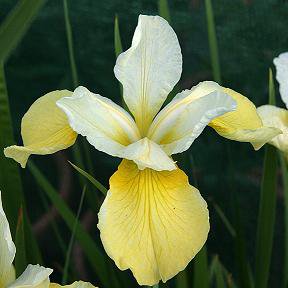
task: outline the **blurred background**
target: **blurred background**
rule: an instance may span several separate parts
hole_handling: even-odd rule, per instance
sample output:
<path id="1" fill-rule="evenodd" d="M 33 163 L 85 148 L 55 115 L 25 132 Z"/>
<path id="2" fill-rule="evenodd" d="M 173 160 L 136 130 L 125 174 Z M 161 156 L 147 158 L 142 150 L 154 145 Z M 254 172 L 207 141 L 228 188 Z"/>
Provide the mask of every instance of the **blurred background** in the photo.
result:
<path id="1" fill-rule="evenodd" d="M 20 129 L 23 115 L 35 100 L 49 91 L 65 88 L 71 90 L 79 84 L 120 104 L 121 100 L 119 84 L 114 76 L 113 69 L 115 62 L 114 25 L 117 14 L 123 50 L 129 48 L 139 14 L 159 15 L 159 3 L 155 0 L 136 1 L 114 0 L 98 1 L 86 0 L 66 1 L 71 27 L 74 55 L 78 79 L 72 76 L 67 39 L 67 24 L 62 1 L 49 0 L 40 8 L 25 35 L 5 60 L 5 73 L 13 126 L 14 143 L 22 144 Z M 254 274 L 256 259 L 255 252 L 261 182 L 265 149 L 255 152 L 250 144 L 228 141 L 218 135 L 208 126 L 186 153 L 176 159 L 189 176 L 191 181 L 200 191 L 209 204 L 211 228 L 205 251 L 193 260 L 182 274 L 160 287 L 193 287 L 206 287 L 205 276 L 209 275 L 210 287 L 219 287 L 219 266 L 226 287 L 251 287 L 250 276 Z M 220 68 L 217 75 L 213 69 L 207 22 L 207 0 L 172 0 L 167 2 L 170 15 L 162 9 L 178 36 L 183 56 L 183 73 L 176 91 L 186 89 L 203 80 L 216 80 L 248 97 L 257 106 L 268 103 L 268 83 L 269 67 L 274 73 L 273 58 L 288 50 L 288 2 L 283 0 L 212 0 Z M 71 228 L 57 211 L 55 204 L 46 189 L 55 190 L 76 217 L 85 179 L 70 166 L 68 159 L 92 175 L 107 188 L 110 176 L 115 172 L 120 161 L 94 149 L 78 136 L 78 154 L 71 149 L 47 156 L 32 156 L 31 161 L 49 182 L 46 186 L 35 179 L 35 170 L 18 168 L 11 159 L 1 159 L 0 171 L 4 172 L 5 165 L 15 172 L 19 169 L 23 194 L 26 206 L 34 235 L 40 248 L 43 264 L 54 269 L 53 281 L 61 281 L 74 219 L 68 216 Z M 76 279 L 86 280 L 102 287 L 138 287 L 130 272 L 120 272 L 104 252 L 97 228 L 97 213 L 104 197 L 94 186 L 88 184 L 84 202 L 80 212 L 79 220 L 99 253 L 98 258 L 114 282 L 105 286 L 83 248 L 89 242 L 75 238 L 68 267 L 67 277 L 70 282 Z M 284 198 L 281 172 L 278 168 L 276 217 L 273 237 L 274 241 L 269 276 L 268 287 L 281 287 L 283 278 L 284 244 Z M 6 177 L 0 184 L 5 198 L 18 197 L 15 191 L 15 181 Z M 0 21 L 4 20 L 18 2 L 13 0 L 0 0 Z M 8 215 L 15 236 L 17 210 L 7 207 L 11 211 Z M 196 270 L 204 276 L 204 283 L 195 285 Z M 277 105 L 283 107 L 278 90 L 278 83 L 275 82 Z M 26 236 L 26 248 L 29 252 L 30 243 Z M 6 133 L 0 131 L 3 142 Z M 80 162 L 75 155 L 81 156 Z M 2 45 L 0 32 L 0 50 Z"/>

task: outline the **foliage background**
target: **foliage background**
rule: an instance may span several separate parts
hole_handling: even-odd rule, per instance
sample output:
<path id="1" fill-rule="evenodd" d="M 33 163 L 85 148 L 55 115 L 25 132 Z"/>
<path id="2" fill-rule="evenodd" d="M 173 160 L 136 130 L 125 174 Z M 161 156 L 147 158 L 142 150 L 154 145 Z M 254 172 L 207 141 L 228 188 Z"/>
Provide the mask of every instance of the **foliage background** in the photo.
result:
<path id="1" fill-rule="evenodd" d="M 190 175 L 193 182 L 196 176 L 199 188 L 210 208 L 211 228 L 208 243 L 209 260 L 216 253 L 225 267 L 237 278 L 237 269 L 234 256 L 234 241 L 213 207 L 215 203 L 221 207 L 229 221 L 234 224 L 235 199 L 237 194 L 241 221 L 244 225 L 247 252 L 253 267 L 255 260 L 255 235 L 264 150 L 255 153 L 249 144 L 232 142 L 222 138 L 208 127 L 179 162 Z M 288 50 L 287 24 L 288 14 L 288 2 L 281 0 L 213 0 L 213 4 L 223 85 L 247 95 L 257 106 L 268 102 L 268 69 L 273 66 L 272 59 L 280 53 Z M 13 52 L 5 66 L 7 85 L 15 135 L 18 144 L 21 143 L 20 130 L 21 118 L 33 102 L 39 97 L 52 90 L 64 88 L 72 89 L 72 84 L 63 11 L 63 1 L 49 0 L 41 10 L 25 37 Z M 87 87 L 91 90 L 120 103 L 119 85 L 113 74 L 113 68 L 115 63 L 114 42 L 114 17 L 118 14 L 122 42 L 124 50 L 129 47 L 139 14 L 158 14 L 157 0 L 129 1 L 112 0 L 102 1 L 82 0 L 68 2 L 74 41 L 75 56 L 80 84 Z M 171 15 L 171 23 L 177 34 L 182 50 L 184 65 L 179 87 L 188 88 L 203 80 L 212 79 L 204 0 L 171 0 L 169 4 Z M 54 280 L 61 280 L 61 267 L 63 267 L 63 257 L 52 232 L 50 218 L 55 218 L 65 242 L 69 241 L 70 233 L 55 212 L 44 213 L 43 203 L 40 196 L 42 192 L 27 169 L 21 171 L 29 215 L 43 255 L 45 265 L 55 269 Z M 33 159 L 73 209 L 77 210 L 82 189 L 78 182 L 77 174 L 66 161 L 73 159 L 70 151 L 64 151 L 48 157 L 32 156 Z M 283 190 L 280 180 L 277 191 L 277 210 L 274 245 L 269 287 L 279 287 L 282 272 L 283 250 Z M 109 178 L 116 169 L 120 161 L 89 147 L 95 178 L 108 188 Z M 95 191 L 99 196 L 99 201 L 92 204 L 86 202 L 82 210 L 81 219 L 98 243 L 99 235 L 96 228 L 97 218 L 96 212 L 102 200 L 99 191 Z M 97 283 L 97 279 L 90 270 L 77 243 L 74 247 L 71 262 L 76 261 L 76 275 L 84 279 Z M 16 2 L 11 0 L 0 0 L 0 20 L 4 19 Z M 193 155 L 192 172 L 184 163 L 189 159 L 189 155 Z M 276 86 L 278 104 L 282 106 Z M 130 272 L 122 272 L 129 277 Z"/>

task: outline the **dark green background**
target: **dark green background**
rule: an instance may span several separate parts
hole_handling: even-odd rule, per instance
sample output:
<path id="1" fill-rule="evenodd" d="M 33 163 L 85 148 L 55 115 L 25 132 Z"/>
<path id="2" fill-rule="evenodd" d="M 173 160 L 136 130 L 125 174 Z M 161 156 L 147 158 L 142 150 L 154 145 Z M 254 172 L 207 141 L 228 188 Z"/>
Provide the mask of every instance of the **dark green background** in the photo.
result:
<path id="1" fill-rule="evenodd" d="M 234 256 L 233 240 L 212 207 L 216 202 L 224 211 L 229 220 L 233 223 L 235 192 L 239 200 L 241 220 L 245 228 L 248 252 L 253 268 L 258 202 L 262 169 L 263 149 L 255 153 L 250 144 L 232 142 L 222 138 L 208 127 L 178 162 L 185 169 L 184 163 L 190 152 L 194 158 L 193 171 L 197 177 L 199 189 L 207 201 L 210 208 L 211 228 L 208 244 L 209 255 L 219 254 L 221 260 L 231 273 L 237 278 Z M 281 0 L 249 0 L 214 0 L 213 4 L 221 67 L 223 85 L 242 93 L 253 101 L 257 106 L 268 102 L 268 69 L 273 66 L 272 59 L 280 53 L 288 50 L 288 2 Z M 50 0 L 42 9 L 21 43 L 10 57 L 5 67 L 15 135 L 18 144 L 21 143 L 20 124 L 23 115 L 35 99 L 52 90 L 63 88 L 72 89 L 72 85 L 65 30 L 62 1 Z M 139 14 L 157 14 L 157 0 L 131 1 L 110 0 L 102 1 L 75 0 L 68 1 L 74 40 L 75 55 L 80 84 L 91 90 L 120 103 L 119 86 L 112 71 L 115 63 L 114 48 L 114 16 L 118 14 L 121 34 L 124 50 L 129 47 Z M 182 50 L 184 65 L 179 87 L 189 88 L 202 80 L 212 79 L 204 2 L 200 0 L 183 1 L 175 0 L 169 2 L 173 27 L 177 33 Z M 76 209 L 82 188 L 78 187 L 76 174 L 66 162 L 66 158 L 72 159 L 72 154 L 66 151 L 47 157 L 33 156 L 33 158 L 53 183 L 62 191 L 67 191 L 69 204 Z M 283 200 L 281 184 L 279 181 L 275 239 L 270 283 L 276 288 L 281 278 L 282 245 L 283 229 L 282 220 Z M 91 152 L 95 178 L 107 186 L 109 178 L 118 166 L 119 160 L 97 151 L 91 146 Z M 57 247 L 49 226 L 37 233 L 46 265 L 57 270 L 63 261 Z M 39 195 L 39 191 L 27 170 L 22 170 L 29 213 L 33 223 L 37 223 L 43 216 L 43 209 Z M 0 17 L 2 21 L 16 1 L 0 0 Z M 99 240 L 96 224 L 97 220 L 96 215 L 89 218 L 92 222 L 91 233 L 95 233 L 95 239 Z M 69 241 L 69 233 L 63 228 L 64 238 Z M 83 217 L 87 216 L 88 205 L 84 205 Z M 283 106 L 279 98 L 277 85 L 277 102 Z M 87 279 L 93 281 L 87 269 Z M 81 277 L 86 276 L 79 271 Z"/>

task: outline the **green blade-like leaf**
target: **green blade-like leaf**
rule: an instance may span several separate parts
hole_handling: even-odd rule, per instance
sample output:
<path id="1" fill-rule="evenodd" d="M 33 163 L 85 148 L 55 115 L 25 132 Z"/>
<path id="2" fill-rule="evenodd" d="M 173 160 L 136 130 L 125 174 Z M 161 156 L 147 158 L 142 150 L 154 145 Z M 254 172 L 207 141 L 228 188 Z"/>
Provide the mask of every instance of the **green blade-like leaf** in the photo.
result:
<path id="1" fill-rule="evenodd" d="M 206 245 L 205 244 L 199 253 L 198 253 L 194 259 L 194 271 L 193 284 L 193 288 L 197 288 L 199 287 L 204 288 L 208 288 L 209 286 L 209 272 L 208 268 L 207 251 Z"/>
<path id="2" fill-rule="evenodd" d="M 20 41 L 31 24 L 33 20 L 43 5 L 47 1 L 43 0 L 23 0 L 18 2 L 18 3 L 15 7 L 9 14 L 1 25 L 0 28 L 0 62 L 5 61 Z"/>
<path id="3" fill-rule="evenodd" d="M 275 215 L 276 203 L 276 192 L 277 170 L 277 153 L 276 148 L 271 146 L 267 146 L 265 152 L 264 165 L 260 200 L 259 207 L 258 221 L 256 247 L 256 257 L 255 280 L 255 288 L 266 288 L 269 278 L 270 264 L 273 240 L 274 228 Z"/>
<path id="4" fill-rule="evenodd" d="M 71 256 L 72 250 L 74 243 L 75 235 L 77 230 L 79 219 L 83 204 L 84 200 L 86 187 L 85 186 L 82 192 L 80 202 L 77 213 L 74 225 L 72 231 L 71 237 L 69 243 L 64 266 L 62 281 L 62 285 L 63 285 L 67 284 L 68 276 L 68 270 L 70 263 Z"/>
<path id="5" fill-rule="evenodd" d="M 114 45 L 116 59 L 123 51 L 122 43 L 121 39 L 119 27 L 119 22 L 117 14 L 115 17 L 114 30 Z"/>
<path id="6" fill-rule="evenodd" d="M 15 264 L 16 276 L 18 277 L 23 273 L 27 266 L 26 252 L 25 245 L 25 239 L 24 226 L 23 211 L 20 207 L 18 221 L 16 232 L 15 243 L 17 252 L 15 258 Z"/>
<path id="7" fill-rule="evenodd" d="M 100 249 L 98 248 L 93 240 L 80 223 L 75 233 L 75 237 L 80 244 L 90 264 L 93 268 L 97 274 L 104 287 L 110 287 L 109 278 L 107 264 L 105 257 Z M 38 168 L 37 168 L 31 160 L 28 164 L 28 168 L 34 177 L 37 183 L 43 190 L 47 195 L 63 219 L 70 230 L 73 231 L 74 224 L 76 220 L 76 217 L 64 201 L 58 194 L 54 188 L 47 180 Z"/>
<path id="8" fill-rule="evenodd" d="M 5 157 L 3 151 L 4 148 L 15 143 L 13 135 L 13 131 L 8 96 L 5 79 L 4 66 L 3 62 L 0 62 L 0 165 L 1 169 L 0 178 L 0 186 L 2 190 L 3 204 L 10 224 L 10 228 L 13 234 L 15 233 L 17 225 L 18 213 L 19 209 L 23 206 L 23 213 L 25 217 L 24 230 L 25 236 L 29 245 L 26 246 L 27 257 L 30 262 L 42 263 L 41 255 L 36 241 L 32 231 L 25 207 L 25 204 L 22 187 L 22 183 L 18 164 L 14 161 Z"/>
<path id="9" fill-rule="evenodd" d="M 0 66 L 0 165 L 1 169 L 0 178 L 0 185 L 3 195 L 3 204 L 9 220 L 12 233 L 16 231 L 17 224 L 18 212 L 20 208 L 23 204 L 23 199 L 22 182 L 20 176 L 19 168 L 17 164 L 13 160 L 5 158 L 3 151 L 4 148 L 15 143 L 13 136 L 12 123 L 9 104 L 4 71 L 3 62 Z"/>
<path id="10" fill-rule="evenodd" d="M 288 172 L 287 163 L 285 157 L 285 155 L 281 152 L 279 152 L 281 166 L 284 195 L 284 234 L 285 232 L 284 241 L 284 255 L 283 276 L 283 288 L 287 288 L 288 286 Z"/>
<path id="11" fill-rule="evenodd" d="M 189 287 L 187 271 L 186 272 L 187 267 L 185 270 L 180 272 L 180 273 L 177 274 L 176 281 L 176 288 L 187 288 Z"/>
<path id="12" fill-rule="evenodd" d="M 275 86 L 273 77 L 273 73 L 271 68 L 269 68 L 269 104 L 272 105 L 276 105 L 275 90 Z"/>
<path id="13" fill-rule="evenodd" d="M 221 83 L 221 75 L 219 58 L 218 49 L 218 48 L 215 25 L 212 5 L 211 0 L 205 0 L 206 16 L 207 23 L 208 37 L 210 52 L 211 62 L 213 74 L 213 77 L 216 82 Z"/>
<path id="14" fill-rule="evenodd" d="M 258 222 L 256 244 L 256 256 L 255 279 L 255 288 L 266 288 L 268 283 L 270 268 L 271 256 L 273 243 L 274 227 L 276 208 L 276 195 L 277 173 L 277 152 L 275 147 L 271 146 L 267 146 L 265 150 L 265 154 L 263 172 L 259 207 Z M 275 92 L 272 72 L 270 69 L 269 74 L 269 104 L 275 103 Z"/>
<path id="15" fill-rule="evenodd" d="M 225 215 L 225 214 L 221 208 L 220 207 L 220 206 L 215 203 L 214 202 L 214 206 L 215 210 L 222 221 L 224 225 L 232 237 L 236 237 L 236 232 L 234 228 L 228 219 Z"/>
<path id="16" fill-rule="evenodd" d="M 77 171 L 88 180 L 89 180 L 105 197 L 107 193 L 107 189 L 98 181 L 91 175 L 85 171 L 69 161 L 68 161 L 75 170 Z"/>
<path id="17" fill-rule="evenodd" d="M 69 53 L 70 67 L 71 68 L 72 80 L 74 89 L 79 85 L 77 69 L 75 58 L 73 45 L 73 41 L 72 30 L 69 16 L 69 12 L 67 0 L 63 0 L 63 4 L 64 14 L 65 24 L 67 40 L 68 49 Z"/>
<path id="18" fill-rule="evenodd" d="M 159 15 L 165 19 L 170 23 L 171 23 L 170 11 L 169 8 L 168 1 L 166 0 L 158 0 L 158 9 Z"/>

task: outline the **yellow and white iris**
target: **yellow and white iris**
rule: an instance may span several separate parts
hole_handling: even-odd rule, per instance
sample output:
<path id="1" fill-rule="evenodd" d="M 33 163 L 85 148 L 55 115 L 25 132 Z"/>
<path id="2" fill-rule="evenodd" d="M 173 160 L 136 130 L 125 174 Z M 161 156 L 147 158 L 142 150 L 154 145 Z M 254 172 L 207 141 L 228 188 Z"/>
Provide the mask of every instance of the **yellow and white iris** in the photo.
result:
<path id="1" fill-rule="evenodd" d="M 269 143 L 277 148 L 283 152 L 288 158 L 288 110 L 283 108 L 278 107 L 271 105 L 264 105 L 257 108 L 257 111 L 263 122 L 265 126 L 266 125 L 280 129 L 282 132 L 282 134 L 277 136 L 272 139 Z M 288 109 L 288 52 L 281 54 L 273 60 L 276 67 L 276 78 L 279 83 L 280 96 Z"/>
<path id="2" fill-rule="evenodd" d="M 205 243 L 209 229 L 209 217 L 207 205 L 197 189 L 190 185 L 184 172 L 179 169 L 170 156 L 187 150 L 208 124 L 221 135 L 229 139 L 252 143 L 256 150 L 281 132 L 277 129 L 264 127 L 253 103 L 237 92 L 220 86 L 216 82 L 206 81 L 180 93 L 164 108 L 159 112 L 168 95 L 180 78 L 182 70 L 182 55 L 176 34 L 166 21 L 158 16 L 148 16 L 140 15 L 133 39 L 132 46 L 118 57 L 114 70 L 116 78 L 123 84 L 124 100 L 133 116 L 107 98 L 91 92 L 83 87 L 79 87 L 72 93 L 68 91 L 54 91 L 42 97 L 34 103 L 24 117 L 22 123 L 22 134 L 24 147 L 12 146 L 5 149 L 5 156 L 16 159 L 24 168 L 30 154 L 49 154 L 65 148 L 73 144 L 76 138 L 76 132 L 86 137 L 90 144 L 100 151 L 124 159 L 116 172 L 110 179 L 110 189 L 100 210 L 98 227 L 101 233 L 101 239 L 107 253 L 121 270 L 130 269 L 140 285 L 154 285 L 161 280 L 165 282 L 184 269 Z"/>
<path id="3" fill-rule="evenodd" d="M 53 270 L 48 268 L 45 268 L 39 265 L 28 265 L 24 272 L 15 280 L 15 272 L 13 264 L 16 252 L 16 247 L 12 240 L 9 224 L 3 209 L 1 197 L 1 190 L 0 192 L 0 258 L 0 288 L 54 288 L 58 287 L 83 288 L 93 288 L 94 286 L 90 283 L 79 281 L 67 286 L 62 286 L 58 284 L 50 283 L 49 277 Z"/>

